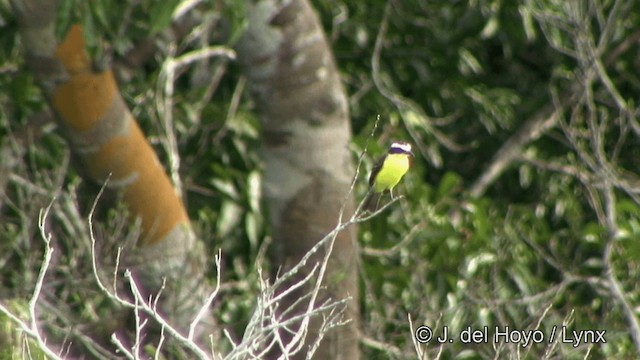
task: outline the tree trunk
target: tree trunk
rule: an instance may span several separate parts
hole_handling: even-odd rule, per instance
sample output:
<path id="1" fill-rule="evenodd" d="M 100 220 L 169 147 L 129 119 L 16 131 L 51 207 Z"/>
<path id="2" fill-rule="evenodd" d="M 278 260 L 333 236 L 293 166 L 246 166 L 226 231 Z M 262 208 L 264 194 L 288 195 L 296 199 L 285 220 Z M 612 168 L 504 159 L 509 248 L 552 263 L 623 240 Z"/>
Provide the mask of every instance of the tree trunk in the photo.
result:
<path id="1" fill-rule="evenodd" d="M 323 237 L 338 225 L 340 210 L 344 207 L 343 220 L 349 218 L 354 210 L 353 198 L 349 192 L 354 170 L 348 149 L 351 133 L 347 99 L 329 47 L 317 17 L 306 0 L 285 2 L 262 1 L 248 5 L 249 27 L 238 43 L 238 52 L 261 118 L 263 130 L 264 192 L 272 226 L 274 243 L 271 257 L 274 268 L 282 273 L 294 264 Z M 337 235 L 324 282 L 326 288 L 320 299 L 340 299 L 350 297 L 343 320 L 350 319 L 348 324 L 329 330 L 314 357 L 321 359 L 359 359 L 358 340 L 358 297 L 356 255 L 356 227 L 351 226 Z M 287 297 L 281 309 L 286 309 L 304 294 L 308 288 L 296 292 Z M 308 340 L 318 335 L 321 319 L 312 320 Z M 309 349 L 304 348 L 293 358 L 305 358 Z M 313 257 L 311 263 L 321 260 L 325 254 L 321 252 Z M 297 303 L 295 312 L 299 313 L 307 304 Z M 307 272 L 314 265 L 306 266 Z"/>
<path id="2" fill-rule="evenodd" d="M 132 222 L 141 221 L 141 235 L 136 251 L 123 252 L 123 261 L 142 283 L 146 291 L 154 294 L 166 283 L 161 299 L 161 310 L 176 328 L 186 330 L 212 289 L 203 279 L 206 261 L 202 244 L 195 236 L 183 204 L 156 156 L 122 98 L 111 70 L 96 71 L 85 51 L 81 26 L 72 27 L 64 41 L 58 45 L 54 35 L 54 27 L 57 5 L 53 0 L 36 1 L 14 1 L 12 5 L 18 19 L 27 62 L 49 102 L 72 149 L 80 160 L 87 178 L 101 185 L 108 179 L 107 186 L 122 195 L 122 201 L 128 206 Z"/>

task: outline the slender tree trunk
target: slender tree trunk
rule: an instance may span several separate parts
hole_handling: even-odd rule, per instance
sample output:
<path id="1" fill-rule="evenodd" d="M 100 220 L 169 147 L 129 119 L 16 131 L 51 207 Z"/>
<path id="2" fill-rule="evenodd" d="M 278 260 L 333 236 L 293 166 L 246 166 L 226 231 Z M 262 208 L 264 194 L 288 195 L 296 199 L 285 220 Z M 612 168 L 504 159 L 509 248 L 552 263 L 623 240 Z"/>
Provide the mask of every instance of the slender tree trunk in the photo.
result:
<path id="1" fill-rule="evenodd" d="M 306 0 L 281 2 L 261 1 L 248 5 L 249 28 L 238 43 L 238 52 L 262 121 L 263 131 L 263 156 L 265 167 L 264 192 L 269 211 L 274 240 L 272 255 L 273 267 L 285 270 L 300 259 L 306 252 L 337 225 L 341 208 L 345 207 L 343 219 L 348 219 L 354 211 L 353 198 L 349 193 L 354 170 L 348 149 L 351 133 L 347 99 L 329 47 L 317 17 Z M 321 295 L 326 299 L 351 298 L 345 313 L 350 322 L 329 332 L 314 357 L 321 359 L 359 359 L 358 340 L 358 295 L 356 261 L 356 230 L 353 226 L 338 234 L 330 259 L 328 271 L 325 277 L 326 292 Z M 282 309 L 297 301 L 304 291 L 300 290 L 288 297 Z M 313 321 L 309 338 L 317 334 L 319 321 Z M 307 355 L 304 349 L 294 358 L 303 358 Z M 314 259 L 319 260 L 324 254 L 318 254 Z M 300 309 L 307 304 L 298 304 Z"/>

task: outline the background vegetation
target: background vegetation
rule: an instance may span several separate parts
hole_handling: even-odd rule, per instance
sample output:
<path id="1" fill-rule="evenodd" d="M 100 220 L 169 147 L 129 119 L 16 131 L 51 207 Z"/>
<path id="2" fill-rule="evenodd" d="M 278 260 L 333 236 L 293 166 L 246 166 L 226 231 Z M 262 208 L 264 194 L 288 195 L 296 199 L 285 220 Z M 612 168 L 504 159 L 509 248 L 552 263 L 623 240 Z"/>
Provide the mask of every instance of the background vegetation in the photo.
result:
<path id="1" fill-rule="evenodd" d="M 314 3 L 331 43 L 350 98 L 354 135 L 352 150 L 355 160 L 368 145 L 355 190 L 363 196 L 369 168 L 391 139 L 407 139 L 417 146 L 416 162 L 398 190 L 406 197 L 361 227 L 361 317 L 363 358 L 479 358 L 634 358 L 640 349 L 640 336 L 637 316 L 640 224 L 638 161 L 640 126 L 638 122 L 640 12 L 636 1 L 411 1 L 320 1 Z M 89 2 L 61 1 L 59 35 L 77 20 L 86 26 L 90 53 L 105 63 L 118 66 L 122 93 L 175 180 L 179 179 L 191 218 L 212 255 L 222 249 L 222 288 L 212 311 L 233 339 L 241 337 L 259 291 L 257 265 L 265 266 L 261 256 L 270 241 L 260 203 L 260 164 L 259 129 L 235 62 L 214 57 L 173 68 L 182 53 L 211 45 L 232 46 L 243 26 L 242 5 L 227 0 L 198 5 L 196 21 L 186 32 L 168 31 L 177 3 L 143 1 L 114 4 L 101 0 Z M 40 268 L 44 247 L 38 227 L 38 213 L 51 203 L 49 231 L 53 234 L 55 254 L 42 299 L 41 322 L 54 339 L 74 338 L 87 341 L 91 331 L 82 325 L 102 320 L 108 328 L 107 300 L 95 287 L 90 269 L 87 212 L 98 191 L 82 180 L 72 165 L 73 159 L 23 61 L 15 20 L 6 1 L 0 3 L 0 300 L 18 314 L 24 312 Z M 412 328 L 425 324 L 438 332 L 446 325 L 454 335 L 467 327 L 500 326 L 551 333 L 552 327 L 565 325 L 571 330 L 606 329 L 606 343 L 575 346 L 558 341 L 524 347 L 515 344 L 413 344 Z M 103 213 L 96 231 L 103 236 L 126 236 L 128 230 L 118 209 Z M 20 349 L 21 335 L 1 316 L 0 342 L 15 346 L 2 351 L 9 357 Z M 134 47 L 147 40 L 158 45 L 145 60 L 129 68 Z M 481 176 L 494 165 L 500 169 L 493 178 Z M 218 339 L 222 352 L 230 346 L 222 336 Z"/>

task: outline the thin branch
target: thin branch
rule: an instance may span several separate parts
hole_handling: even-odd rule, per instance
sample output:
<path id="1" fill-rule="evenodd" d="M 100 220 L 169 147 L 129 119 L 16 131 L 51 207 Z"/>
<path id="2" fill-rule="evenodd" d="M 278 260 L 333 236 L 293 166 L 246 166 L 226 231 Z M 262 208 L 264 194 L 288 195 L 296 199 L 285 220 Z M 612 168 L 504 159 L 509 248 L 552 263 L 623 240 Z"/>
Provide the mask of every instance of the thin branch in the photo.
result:
<path id="1" fill-rule="evenodd" d="M 609 231 L 609 237 L 608 237 L 603 258 L 606 269 L 605 277 L 608 282 L 611 293 L 616 300 L 622 307 L 622 311 L 627 322 L 629 335 L 633 342 L 637 352 L 640 352 L 640 325 L 635 311 L 632 306 L 627 300 L 621 285 L 615 275 L 612 257 L 614 244 L 616 239 L 617 229 L 615 207 L 615 198 L 612 187 L 610 185 L 605 188 L 605 200 Z"/>
<path id="2" fill-rule="evenodd" d="M 221 282 L 221 249 L 219 249 L 218 253 L 215 257 L 215 262 L 217 275 L 217 279 L 216 286 L 207 299 L 196 316 L 191 323 L 189 328 L 188 339 L 192 341 L 194 340 L 195 330 L 198 324 L 208 312 L 211 305 L 213 301 L 216 297 L 219 291 Z"/>
<path id="3" fill-rule="evenodd" d="M 471 186 L 469 192 L 472 197 L 481 197 L 486 191 L 501 175 L 507 167 L 521 155 L 525 147 L 556 126 L 561 115 L 566 109 L 574 105 L 579 99 L 575 96 L 581 92 L 578 79 L 563 98 L 553 106 L 548 106 L 544 108 L 531 118 L 511 137 L 504 144 L 495 154 L 489 165 Z M 640 38 L 640 30 L 635 32 L 610 51 L 604 51 L 608 43 L 609 33 L 616 18 L 612 15 L 617 14 L 621 1 L 617 1 L 607 20 L 606 31 L 602 34 L 595 54 L 608 54 L 604 61 L 596 61 L 594 65 L 582 78 L 588 81 L 594 76 L 593 69 L 598 74 L 601 80 L 620 108 L 629 112 L 628 106 L 605 71 L 605 67 L 612 64 Z M 549 21 L 550 15 L 534 12 L 549 43 L 553 45 L 552 37 L 547 36 L 547 30 L 544 24 Z M 564 49 L 570 56 L 577 58 L 578 54 Z M 555 26 L 560 27 L 563 25 L 559 22 Z M 561 50 L 556 45 L 556 49 Z M 596 55 L 595 60 L 599 59 Z"/>
<path id="4" fill-rule="evenodd" d="M 402 240 L 398 242 L 393 246 L 389 248 L 385 249 L 380 249 L 365 247 L 361 250 L 363 254 L 369 256 L 381 257 L 386 256 L 392 256 L 402 249 L 406 249 L 409 243 L 414 240 L 416 234 L 420 231 L 424 229 L 426 223 L 425 219 L 415 224 L 403 238 Z"/>
<path id="5" fill-rule="evenodd" d="M 125 271 L 125 277 L 128 281 L 131 290 L 137 302 L 137 304 L 128 303 L 127 307 L 135 309 L 138 308 L 148 315 L 152 317 L 154 321 L 158 322 L 178 343 L 190 351 L 200 359 L 210 359 L 210 356 L 208 355 L 193 342 L 183 335 L 158 313 L 157 309 L 153 308 L 145 301 L 140 289 L 130 271 Z"/>
<path id="6" fill-rule="evenodd" d="M 411 337 L 414 348 L 419 359 L 424 359 L 426 356 L 426 351 L 424 351 L 420 344 L 419 344 L 415 335 L 415 331 L 410 313 L 407 314 Z"/>
<path id="7" fill-rule="evenodd" d="M 378 91 L 397 108 L 404 121 L 405 126 L 414 143 L 418 148 L 425 159 L 430 159 L 438 167 L 441 162 L 438 155 L 429 153 L 423 146 L 424 142 L 420 135 L 415 132 L 412 126 L 408 126 L 409 120 L 406 118 L 408 111 L 418 115 L 424 121 L 420 123 L 428 133 L 433 135 L 437 141 L 448 149 L 455 152 L 460 152 L 469 148 L 465 146 L 456 143 L 433 126 L 430 118 L 419 105 L 390 90 L 384 83 L 381 77 L 380 60 L 385 37 L 388 26 L 392 2 L 388 2 L 385 8 L 384 16 L 379 27 L 371 60 L 372 69 L 371 73 L 374 84 Z"/>
<path id="8" fill-rule="evenodd" d="M 147 303 L 132 276 L 130 271 L 126 270 L 125 275 L 134 296 L 134 301 L 133 303 L 120 297 L 115 293 L 107 289 L 100 278 L 97 264 L 95 247 L 96 243 L 93 228 L 93 217 L 98 201 L 102 195 L 110 178 L 110 175 L 102 186 L 91 208 L 88 218 L 91 243 L 91 251 L 93 275 L 99 288 L 109 299 L 122 306 L 128 308 L 133 309 L 138 317 L 138 310 L 141 310 L 157 322 L 181 345 L 190 351 L 200 359 L 210 359 L 210 357 L 196 344 L 188 338 L 182 335 L 178 330 L 173 327 L 159 314 L 154 306 Z M 136 321 L 136 326 L 139 330 L 144 325 Z M 136 336 L 139 336 L 138 331 L 136 331 Z M 112 340 L 116 337 L 114 333 Z M 119 346 L 118 341 L 115 345 Z M 114 281 L 114 290 L 115 288 L 115 279 Z M 117 270 L 118 264 L 115 265 Z M 116 277 L 117 271 L 114 275 Z M 132 353 L 136 356 L 136 353 Z"/>
<path id="9" fill-rule="evenodd" d="M 559 107 L 551 105 L 545 107 L 524 123 L 522 127 L 501 146 L 494 156 L 489 165 L 472 185 L 469 189 L 469 194 L 475 198 L 481 197 L 485 192 L 502 174 L 509 165 L 522 154 L 524 147 L 541 136 L 556 125 L 564 109 L 569 106 L 575 101 L 573 97 L 569 97 L 562 100 Z"/>
<path id="10" fill-rule="evenodd" d="M 384 342 L 365 336 L 363 336 L 360 341 L 364 346 L 381 351 L 385 352 L 392 355 L 396 358 L 405 358 L 405 354 L 397 347 L 392 344 Z"/>
<path id="11" fill-rule="evenodd" d="M 46 232 L 46 222 L 49 212 L 55 201 L 55 196 L 50 203 L 45 209 L 40 211 L 38 222 L 38 226 L 41 237 L 45 244 L 45 253 L 32 295 L 29 301 L 29 322 L 24 321 L 7 309 L 4 305 L 0 304 L 0 312 L 4 313 L 9 319 L 19 326 L 24 333 L 36 341 L 40 350 L 49 357 L 53 359 L 63 359 L 47 346 L 46 340 L 42 338 L 37 321 L 38 319 L 36 309 L 38 301 L 44 281 L 45 276 L 48 270 L 51 260 L 53 249 L 51 246 L 51 234 Z"/>

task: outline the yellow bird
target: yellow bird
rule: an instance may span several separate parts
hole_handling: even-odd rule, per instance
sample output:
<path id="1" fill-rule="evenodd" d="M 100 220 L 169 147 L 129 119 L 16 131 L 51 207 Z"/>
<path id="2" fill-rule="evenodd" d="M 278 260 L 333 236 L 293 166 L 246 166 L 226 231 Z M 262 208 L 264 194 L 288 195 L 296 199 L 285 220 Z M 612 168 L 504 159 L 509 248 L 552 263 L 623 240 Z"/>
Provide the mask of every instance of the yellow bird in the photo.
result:
<path id="1" fill-rule="evenodd" d="M 384 192 L 389 191 L 393 199 L 392 189 L 396 186 L 408 170 L 411 164 L 411 159 L 414 155 L 412 152 L 412 145 L 406 142 L 396 141 L 390 145 L 386 154 L 380 158 L 373 168 L 369 180 L 369 192 L 365 201 L 364 209 L 372 211 L 376 211 L 381 196 Z"/>

